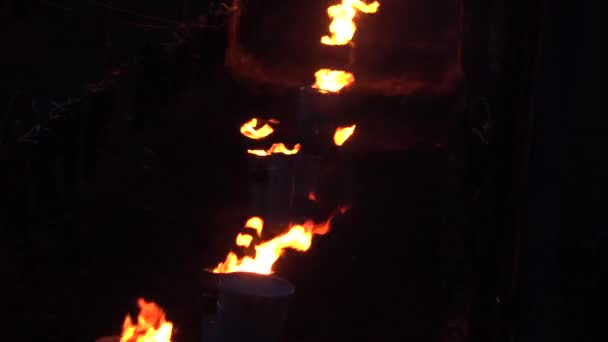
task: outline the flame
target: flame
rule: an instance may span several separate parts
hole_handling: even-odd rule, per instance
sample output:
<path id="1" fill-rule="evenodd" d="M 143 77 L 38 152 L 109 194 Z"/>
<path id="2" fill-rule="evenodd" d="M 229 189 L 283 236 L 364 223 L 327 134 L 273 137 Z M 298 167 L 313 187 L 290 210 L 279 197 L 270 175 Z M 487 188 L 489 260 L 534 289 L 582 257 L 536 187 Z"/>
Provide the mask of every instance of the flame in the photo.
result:
<path id="1" fill-rule="evenodd" d="M 376 13 L 380 5 L 379 2 L 375 1 L 371 4 L 367 4 L 359 0 L 342 0 L 341 4 L 330 6 L 327 10 L 327 14 L 332 20 L 329 29 L 331 36 L 323 36 L 321 39 L 321 43 L 325 45 L 346 45 L 352 40 L 356 31 L 356 26 L 354 22 L 354 19 L 358 12 L 369 13 Z"/>
<path id="2" fill-rule="evenodd" d="M 311 192 L 308 193 L 308 199 L 311 201 L 317 201 L 317 197 L 315 193 L 311 191 Z"/>
<path id="3" fill-rule="evenodd" d="M 252 217 L 247 220 L 247 221 L 245 225 L 246 228 L 251 228 L 256 230 L 258 235 L 260 237 L 263 229 L 263 220 L 259 217 Z"/>
<path id="4" fill-rule="evenodd" d="M 252 235 L 238 234 L 236 240 L 236 245 L 239 246 L 245 247 L 249 247 L 253 239 Z"/>
<path id="5" fill-rule="evenodd" d="M 301 148 L 301 144 L 295 144 L 293 149 L 289 149 L 282 143 L 275 143 L 267 150 L 247 150 L 248 153 L 259 156 L 269 156 L 275 153 L 281 153 L 287 155 L 293 155 L 299 152 Z"/>
<path id="6" fill-rule="evenodd" d="M 146 302 L 143 298 L 138 298 L 138 305 L 140 309 L 137 325 L 133 325 L 130 315 L 127 315 L 123 324 L 123 330 L 120 342 L 170 342 L 172 333 L 173 326 L 171 322 L 166 321 L 166 316 L 164 311 L 155 302 Z"/>
<path id="7" fill-rule="evenodd" d="M 256 140 L 264 138 L 273 133 L 273 128 L 267 123 L 263 126 L 257 129 L 255 128 L 258 124 L 258 119 L 254 118 L 249 121 L 245 123 L 241 126 L 240 131 L 243 135 L 251 139 L 255 139 Z M 278 121 L 272 119 L 267 122 L 274 123 L 278 123 Z"/>
<path id="8" fill-rule="evenodd" d="M 316 82 L 312 87 L 323 91 L 330 92 L 338 92 L 345 87 L 350 85 L 355 82 L 355 78 L 353 74 L 349 72 L 339 70 L 323 69 L 319 69 L 315 74 Z"/>
<path id="9" fill-rule="evenodd" d="M 344 127 L 340 127 L 336 129 L 334 136 L 334 141 L 335 145 L 340 146 L 342 146 L 354 133 L 356 126 L 357 125 L 351 125 L 353 126 Z"/>
<path id="10" fill-rule="evenodd" d="M 275 262 L 279 259 L 286 249 L 294 249 L 298 251 L 307 251 L 311 246 L 313 235 L 324 235 L 329 232 L 333 215 L 327 221 L 317 224 L 311 221 L 307 221 L 300 225 L 292 225 L 287 232 L 280 235 L 268 241 L 259 244 L 255 246 L 255 257 L 247 256 L 240 259 L 234 252 L 229 252 L 225 260 L 216 267 L 212 272 L 217 273 L 248 272 L 262 274 L 269 274 L 273 273 L 272 268 Z M 344 209 L 340 207 L 340 213 L 345 213 Z M 262 224 L 263 226 L 263 221 L 258 218 Z"/>

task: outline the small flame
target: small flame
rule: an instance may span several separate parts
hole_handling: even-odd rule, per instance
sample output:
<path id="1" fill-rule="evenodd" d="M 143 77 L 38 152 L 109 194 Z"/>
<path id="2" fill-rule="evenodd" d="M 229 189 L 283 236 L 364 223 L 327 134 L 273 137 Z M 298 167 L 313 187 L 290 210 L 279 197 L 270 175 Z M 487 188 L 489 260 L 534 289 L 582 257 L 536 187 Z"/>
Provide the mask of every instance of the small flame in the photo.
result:
<path id="1" fill-rule="evenodd" d="M 246 228 L 251 228 L 256 230 L 258 235 L 260 237 L 263 229 L 263 220 L 259 217 L 252 217 L 247 220 L 247 221 L 245 225 Z"/>
<path id="2" fill-rule="evenodd" d="M 339 92 L 339 91 L 355 82 L 355 78 L 353 74 L 345 71 L 338 70 L 324 69 L 319 69 L 315 74 L 316 82 L 312 87 L 323 91 L 330 92 Z"/>
<path id="3" fill-rule="evenodd" d="M 255 139 L 256 140 L 264 138 L 273 133 L 273 128 L 267 123 L 263 126 L 257 129 L 255 128 L 258 124 L 258 119 L 254 118 L 241 126 L 240 131 L 243 135 L 251 139 Z M 272 119 L 268 121 L 271 123 L 278 123 L 278 121 Z"/>
<path id="4" fill-rule="evenodd" d="M 334 141 L 335 145 L 340 146 L 342 146 L 354 133 L 356 126 L 357 125 L 351 125 L 353 126 L 344 127 L 340 127 L 336 129 L 334 136 Z"/>
<path id="5" fill-rule="evenodd" d="M 342 0 L 341 4 L 330 6 L 327 10 L 327 14 L 332 20 L 329 29 L 331 36 L 326 35 L 321 38 L 321 43 L 325 45 L 347 45 L 353 38 L 357 28 L 354 22 L 357 12 L 370 13 L 376 13 L 380 5 L 379 2 L 375 1 L 371 4 L 367 4 L 359 0 Z"/>
<path id="6" fill-rule="evenodd" d="M 245 247 L 249 247 L 253 239 L 254 238 L 250 235 L 240 234 L 240 232 L 237 236 L 236 241 L 236 245 L 238 246 Z"/>
<path id="7" fill-rule="evenodd" d="M 216 267 L 212 272 L 217 273 L 248 272 L 262 274 L 273 274 L 272 268 L 275 262 L 279 259 L 286 249 L 294 249 L 298 251 L 307 251 L 311 246 L 313 235 L 324 235 L 329 232 L 333 215 L 328 220 L 320 224 L 316 224 L 311 221 L 307 221 L 303 224 L 299 225 L 292 225 L 287 232 L 280 235 L 271 240 L 259 244 L 255 246 L 255 257 L 246 256 L 240 259 L 234 252 L 229 252 L 225 260 Z M 340 208 L 339 213 L 346 212 Z M 263 226 L 263 221 L 258 218 L 262 224 Z"/>
<path id="8" fill-rule="evenodd" d="M 294 149 L 289 149 L 282 143 L 275 143 L 267 150 L 248 150 L 247 153 L 251 154 L 264 157 L 265 156 L 269 156 L 276 153 L 281 153 L 287 155 L 293 155 L 299 152 L 301 148 L 301 144 L 295 144 Z"/>
<path id="9" fill-rule="evenodd" d="M 311 191 L 311 192 L 308 193 L 308 199 L 311 201 L 317 201 L 317 197 L 315 193 Z"/>
<path id="10" fill-rule="evenodd" d="M 173 326 L 171 322 L 167 321 L 165 313 L 155 302 L 146 302 L 143 298 L 138 298 L 138 305 L 140 309 L 137 325 L 132 324 L 131 316 L 127 315 L 123 324 L 123 330 L 120 342 L 170 342 L 172 333 Z"/>

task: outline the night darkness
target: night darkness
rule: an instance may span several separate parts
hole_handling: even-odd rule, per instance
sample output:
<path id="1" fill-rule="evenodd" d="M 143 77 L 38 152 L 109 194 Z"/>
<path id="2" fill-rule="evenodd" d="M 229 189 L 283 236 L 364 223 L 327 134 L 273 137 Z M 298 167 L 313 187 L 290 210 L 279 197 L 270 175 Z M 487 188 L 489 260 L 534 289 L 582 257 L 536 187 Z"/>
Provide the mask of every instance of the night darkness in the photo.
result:
<path id="1" fill-rule="evenodd" d="M 142 297 L 162 305 L 174 327 L 172 342 L 225 341 L 212 336 L 217 278 L 209 273 L 232 249 L 240 256 L 255 254 L 254 248 L 235 248 L 234 239 L 249 216 L 262 216 L 265 222 L 263 241 L 285 232 L 290 225 L 310 219 L 320 222 L 334 215 L 330 232 L 315 236 L 308 252 L 286 251 L 272 268 L 295 287 L 282 332 L 282 341 L 413 341 L 422 342 L 599 341 L 605 319 L 608 239 L 600 180 L 605 176 L 599 118 L 604 112 L 591 81 L 599 79 L 592 51 L 599 11 L 586 1 L 567 5 L 549 1 L 381 0 L 378 13 L 358 14 L 354 44 L 336 48 L 319 44 L 319 37 L 327 33 L 326 8 L 340 1 L 217 0 L 0 0 L 1 73 L 0 84 L 0 265 L 3 301 L 3 337 L 8 341 L 92 341 L 105 336 L 120 335 L 125 314 L 137 314 L 137 298 Z M 358 78 L 339 93 L 321 93 L 311 88 L 315 70 L 324 67 L 352 71 Z M 247 139 L 238 128 L 252 117 L 272 119 L 274 132 L 262 140 Z M 299 154 L 261 157 L 246 153 L 248 149 L 266 149 L 274 142 L 303 146 Z M 335 128 L 356 124 L 355 134 L 340 147 L 332 142 Z M 244 324 L 230 328 L 246 336 Z"/>

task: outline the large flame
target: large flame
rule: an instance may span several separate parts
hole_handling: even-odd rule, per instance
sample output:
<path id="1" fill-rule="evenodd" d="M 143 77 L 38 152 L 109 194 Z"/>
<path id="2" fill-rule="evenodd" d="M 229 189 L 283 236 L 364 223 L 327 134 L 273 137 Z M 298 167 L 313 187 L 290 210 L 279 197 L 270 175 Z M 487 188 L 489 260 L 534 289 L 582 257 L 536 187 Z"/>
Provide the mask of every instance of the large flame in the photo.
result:
<path id="1" fill-rule="evenodd" d="M 340 146 L 342 146 L 354 133 L 356 126 L 357 125 L 351 125 L 353 126 L 344 127 L 340 127 L 336 129 L 334 136 L 334 141 L 335 145 Z"/>
<path id="2" fill-rule="evenodd" d="M 380 5 L 379 2 L 375 1 L 371 4 L 367 4 L 359 0 L 342 0 L 341 4 L 330 6 L 327 10 L 327 14 L 332 20 L 329 29 L 331 35 L 326 35 L 321 38 L 321 43 L 327 45 L 346 45 L 352 40 L 356 31 L 356 27 L 354 20 L 357 12 L 370 13 L 376 13 Z"/>
<path id="3" fill-rule="evenodd" d="M 212 272 L 217 273 L 248 272 L 262 274 L 273 274 L 273 264 L 279 259 L 286 249 L 294 249 L 298 251 L 307 251 L 311 246 L 312 240 L 314 235 L 323 235 L 329 232 L 333 215 L 328 220 L 320 224 L 316 224 L 311 221 L 307 221 L 300 225 L 293 225 L 284 233 L 268 241 L 259 244 L 255 246 L 255 257 L 247 256 L 240 258 L 233 252 L 229 252 L 225 260 L 216 267 Z M 340 209 L 340 213 L 344 213 L 348 208 L 344 207 Z M 263 220 L 256 218 L 262 224 L 261 229 L 263 225 Z"/>
<path id="4" fill-rule="evenodd" d="M 273 128 L 267 123 L 261 127 L 256 129 L 255 127 L 258 125 L 258 119 L 254 118 L 249 121 L 245 123 L 241 126 L 240 131 L 243 135 L 251 139 L 255 139 L 256 140 L 264 138 L 273 133 Z M 272 120 L 268 122 L 273 122 Z"/>
<path id="5" fill-rule="evenodd" d="M 316 81 L 312 88 L 319 89 L 323 91 L 330 92 L 339 92 L 339 91 L 355 82 L 355 78 L 353 74 L 349 72 L 339 70 L 323 69 L 319 69 L 315 74 Z"/>
<path id="6" fill-rule="evenodd" d="M 292 150 L 288 148 L 282 143 L 275 143 L 267 150 L 247 150 L 248 153 L 258 156 L 269 156 L 273 154 L 280 153 L 287 155 L 293 155 L 299 152 L 301 148 L 301 144 L 295 144 Z"/>
<path id="7" fill-rule="evenodd" d="M 147 302 L 143 299 L 139 297 L 138 304 L 140 310 L 137 321 L 137 325 L 132 324 L 131 316 L 127 315 L 123 324 L 123 330 L 120 342 L 170 342 L 172 333 L 173 326 L 171 322 L 167 321 L 165 313 L 158 305 L 153 302 Z"/>

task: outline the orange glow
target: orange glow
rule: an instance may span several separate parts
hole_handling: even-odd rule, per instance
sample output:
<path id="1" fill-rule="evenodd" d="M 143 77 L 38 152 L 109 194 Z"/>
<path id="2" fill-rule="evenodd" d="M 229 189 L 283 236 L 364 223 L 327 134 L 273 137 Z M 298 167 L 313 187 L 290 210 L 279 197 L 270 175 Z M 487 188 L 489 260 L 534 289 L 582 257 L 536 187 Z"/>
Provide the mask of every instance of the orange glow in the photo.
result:
<path id="1" fill-rule="evenodd" d="M 336 129 L 334 136 L 334 141 L 335 145 L 340 146 L 342 146 L 354 133 L 356 126 L 357 125 L 351 125 L 353 126 L 345 127 L 340 127 Z"/>
<path id="2" fill-rule="evenodd" d="M 243 135 L 251 139 L 255 139 L 256 140 L 264 138 L 273 133 L 273 129 L 268 123 L 259 128 L 254 128 L 258 125 L 258 121 L 255 117 L 241 126 L 240 131 Z M 272 119 L 268 122 L 274 123 L 278 123 L 278 121 Z"/>
<path id="3" fill-rule="evenodd" d="M 319 89 L 323 91 L 330 92 L 339 92 L 339 91 L 355 82 L 355 78 L 353 74 L 345 71 L 338 70 L 324 69 L 319 69 L 315 74 L 316 81 L 312 88 Z"/>
<path id="4" fill-rule="evenodd" d="M 326 35 L 321 38 L 321 43 L 325 45 L 347 45 L 353 38 L 357 28 L 354 21 L 357 12 L 370 13 L 376 13 L 380 5 L 379 2 L 375 1 L 373 3 L 367 4 L 359 0 L 342 0 L 340 4 L 330 6 L 327 10 L 327 14 L 332 20 L 329 29 L 331 35 Z"/>
<path id="5" fill-rule="evenodd" d="M 311 191 L 308 195 L 308 199 L 311 201 L 317 201 L 317 197 L 315 193 Z"/>
<path id="6" fill-rule="evenodd" d="M 301 148 L 301 144 L 296 144 L 293 149 L 289 149 L 282 143 L 275 143 L 267 150 L 248 150 L 247 152 L 254 155 L 259 156 L 269 156 L 276 153 L 281 153 L 287 155 L 293 155 L 299 152 Z"/>
<path id="7" fill-rule="evenodd" d="M 238 234 L 236 240 L 236 245 L 239 246 L 245 247 L 249 247 L 253 239 L 252 235 Z"/>
<path id="8" fill-rule="evenodd" d="M 311 246 L 313 235 L 323 235 L 329 233 L 332 217 L 325 222 L 318 224 L 308 221 L 300 225 L 293 225 L 289 227 L 288 231 L 268 241 L 259 244 L 255 246 L 255 257 L 247 256 L 240 259 L 234 252 L 229 252 L 225 260 L 216 267 L 213 272 L 218 273 L 247 272 L 262 274 L 269 274 L 273 273 L 272 268 L 275 262 L 279 259 L 286 249 L 294 249 L 298 251 L 307 251 Z"/>
<path id="9" fill-rule="evenodd" d="M 249 218 L 245 225 L 246 228 L 251 228 L 256 230 L 258 235 L 260 237 L 263 229 L 263 220 L 259 217 L 252 217 L 250 218 Z"/>
<path id="10" fill-rule="evenodd" d="M 165 313 L 158 305 L 153 302 L 147 302 L 140 297 L 138 304 L 140 311 L 138 316 L 137 325 L 132 324 L 131 316 L 127 315 L 123 324 L 123 330 L 120 342 L 170 342 L 172 333 L 173 326 L 171 322 L 167 321 Z"/>

